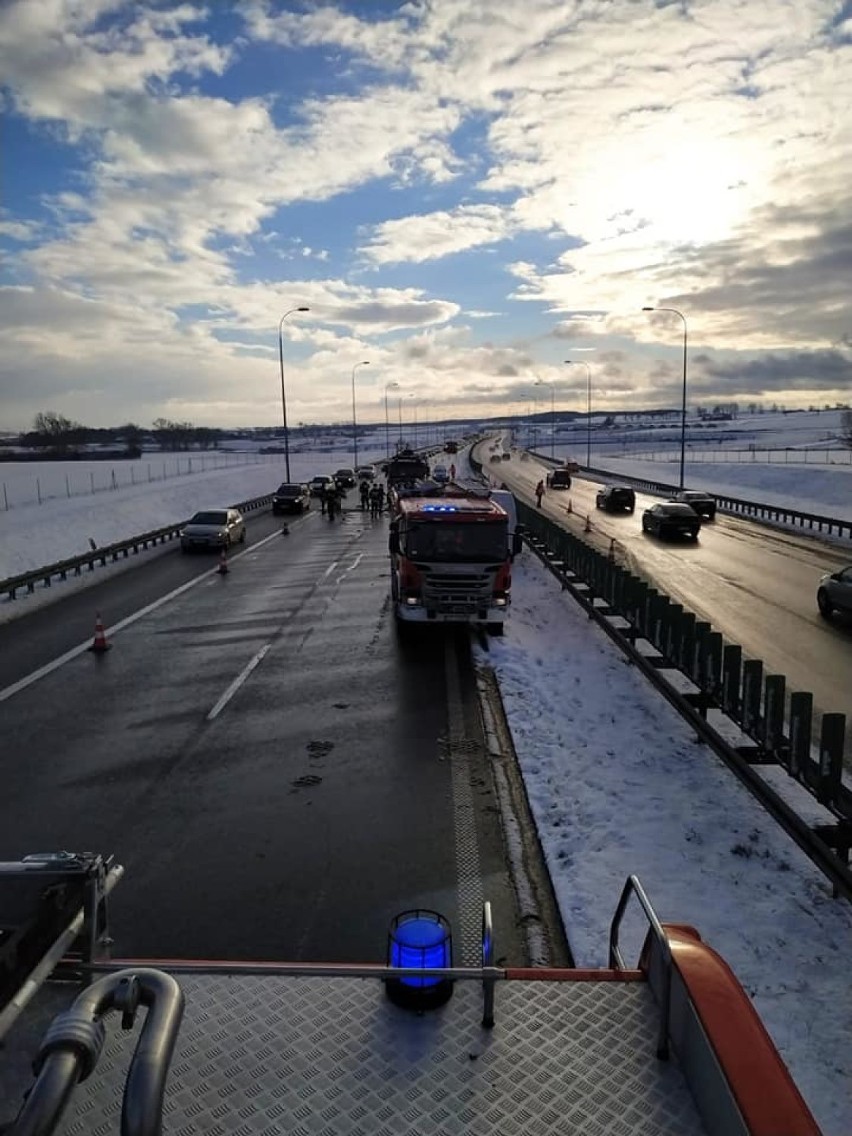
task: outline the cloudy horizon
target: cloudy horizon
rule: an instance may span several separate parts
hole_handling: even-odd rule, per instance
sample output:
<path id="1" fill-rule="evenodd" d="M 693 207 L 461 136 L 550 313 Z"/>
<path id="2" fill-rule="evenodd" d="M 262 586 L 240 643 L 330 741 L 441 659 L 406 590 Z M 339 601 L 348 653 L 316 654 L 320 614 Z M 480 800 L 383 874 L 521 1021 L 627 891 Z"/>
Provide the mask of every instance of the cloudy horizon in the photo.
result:
<path id="1" fill-rule="evenodd" d="M 852 6 L 845 0 L 685 0 L 504 0 L 488 8 L 475 0 L 353 0 L 335 5 L 247 0 L 231 5 L 115 0 L 8 0 L 0 9 L 0 60 L 4 117 L 0 305 L 0 427 L 25 430 L 46 409 L 95 426 L 168 417 L 213 426 L 275 425 L 282 419 L 277 330 L 281 321 L 289 421 L 346 421 L 355 367 L 359 420 L 380 421 L 389 389 L 428 418 L 517 415 L 548 407 L 583 412 L 590 380 L 597 410 L 678 406 L 681 394 L 684 326 L 673 308 L 687 319 L 690 406 L 732 401 L 796 408 L 848 401 L 852 385 L 850 168 L 852 164 Z"/>

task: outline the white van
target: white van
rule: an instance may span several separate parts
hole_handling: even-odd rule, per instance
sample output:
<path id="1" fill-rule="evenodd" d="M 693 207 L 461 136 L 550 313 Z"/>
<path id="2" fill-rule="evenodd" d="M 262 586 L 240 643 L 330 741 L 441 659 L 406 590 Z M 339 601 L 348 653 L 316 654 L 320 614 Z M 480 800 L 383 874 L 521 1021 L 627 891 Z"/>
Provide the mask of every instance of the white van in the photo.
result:
<path id="1" fill-rule="evenodd" d="M 509 490 L 499 489 L 491 489 L 490 497 L 505 510 L 509 518 L 508 529 L 508 540 L 510 554 L 513 558 L 521 548 L 520 536 L 523 531 L 523 525 L 518 526 L 516 502 L 513 495 Z"/>

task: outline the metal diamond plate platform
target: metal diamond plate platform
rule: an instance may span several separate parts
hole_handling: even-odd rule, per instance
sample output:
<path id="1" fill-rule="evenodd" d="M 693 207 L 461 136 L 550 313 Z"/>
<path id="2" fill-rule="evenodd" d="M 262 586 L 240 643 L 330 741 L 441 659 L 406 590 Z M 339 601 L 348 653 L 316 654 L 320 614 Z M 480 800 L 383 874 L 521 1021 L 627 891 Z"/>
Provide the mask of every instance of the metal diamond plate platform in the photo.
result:
<path id="1" fill-rule="evenodd" d="M 379 1136 L 463 1134 L 549 1136 L 687 1136 L 705 1131 L 675 1060 L 660 1063 L 654 1055 L 659 1012 L 646 983 L 501 981 L 496 987 L 496 1023 L 493 1031 L 481 1028 L 482 998 L 479 983 L 458 981 L 451 1001 L 441 1009 L 420 1016 L 389 1003 L 381 983 L 372 979 L 262 976 L 181 975 L 186 1007 L 166 1095 L 165 1132 L 173 1136 Z M 60 1131 L 75 1136 L 111 1136 L 119 1133 L 122 1089 L 129 1056 L 139 1031 L 122 1034 L 116 1016 L 109 1017 L 109 1040 L 94 1075 L 77 1089 Z M 6 1040 L 4 1089 L 8 1090 L 9 1059 L 23 1071 L 57 995 L 46 989 Z"/>

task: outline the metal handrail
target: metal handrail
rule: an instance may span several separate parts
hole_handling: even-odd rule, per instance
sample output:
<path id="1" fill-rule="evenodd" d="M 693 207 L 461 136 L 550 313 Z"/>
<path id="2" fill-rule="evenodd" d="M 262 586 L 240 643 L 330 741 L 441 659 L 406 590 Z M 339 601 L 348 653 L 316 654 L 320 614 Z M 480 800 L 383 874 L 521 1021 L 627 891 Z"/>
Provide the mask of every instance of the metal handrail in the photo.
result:
<path id="1" fill-rule="evenodd" d="M 663 984 L 661 998 L 661 1014 L 657 1047 L 657 1057 L 665 1061 L 669 1055 L 669 1018 L 673 962 L 671 950 L 667 935 L 640 882 L 636 875 L 630 875 L 625 882 L 610 928 L 609 945 L 609 965 L 615 969 L 627 969 L 618 942 L 620 925 L 631 893 L 638 899 L 660 948 L 663 966 Z"/>
<path id="2" fill-rule="evenodd" d="M 148 1009 L 128 1070 L 123 1098 L 121 1128 L 122 1136 L 161 1136 L 165 1085 L 183 1013 L 184 998 L 178 983 L 168 974 L 149 968 L 138 968 L 105 975 L 79 994 L 69 1010 L 53 1020 L 41 1045 L 36 1062 L 37 1077 L 8 1136 L 47 1136 L 55 1130 L 77 1084 L 94 1071 L 105 1042 L 104 1016 L 111 1011 L 121 1012 L 123 1029 L 132 1029 L 140 1004 Z"/>
<path id="3" fill-rule="evenodd" d="M 492 915 L 490 901 L 485 901 L 483 906 L 482 929 L 483 1005 L 483 1015 L 482 1024 L 484 1028 L 492 1028 L 494 1024 L 494 1004 L 496 979 L 494 975 L 487 973 L 493 966 L 494 949 Z"/>

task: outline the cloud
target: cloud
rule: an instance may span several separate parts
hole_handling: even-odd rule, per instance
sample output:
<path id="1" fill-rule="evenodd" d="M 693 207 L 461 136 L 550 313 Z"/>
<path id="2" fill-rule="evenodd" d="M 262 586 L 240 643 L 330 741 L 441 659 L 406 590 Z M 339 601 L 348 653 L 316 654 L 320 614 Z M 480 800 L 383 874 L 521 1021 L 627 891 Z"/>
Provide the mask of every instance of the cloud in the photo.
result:
<path id="1" fill-rule="evenodd" d="M 384 222 L 375 227 L 370 238 L 361 250 L 368 260 L 377 265 L 402 262 L 419 263 L 503 240 L 512 233 L 511 211 L 498 205 L 463 206 L 452 212 L 443 211 L 430 214 L 410 216 Z"/>
<path id="2" fill-rule="evenodd" d="M 538 0 L 415 2 L 384 10 L 289 6 L 248 0 L 237 8 L 238 38 L 215 4 L 129 4 L 122 0 L 10 0 L 0 7 L 0 56 L 7 108 L 73 163 L 73 174 L 0 222 L 0 234 L 23 243 L 12 270 L 32 291 L 14 294 L 0 348 L 8 374 L 34 375 L 35 365 L 87 393 L 105 351 L 156 337 L 150 360 L 178 380 L 193 349 L 217 393 L 210 406 L 228 406 L 226 374 L 239 350 L 266 354 L 280 311 L 309 303 L 310 318 L 288 323 L 287 340 L 300 352 L 294 389 L 306 402 L 303 416 L 321 405 L 321 382 L 337 382 L 336 353 L 363 354 L 392 366 L 411 364 L 414 377 L 459 405 L 460 390 L 501 403 L 533 367 L 544 374 L 539 352 L 568 353 L 567 342 L 600 345 L 594 369 L 615 390 L 658 404 L 677 396 L 677 331 L 640 313 L 643 303 L 679 307 L 687 314 L 696 391 L 767 382 L 760 366 L 778 366 L 778 382 L 840 382 L 823 356 L 848 348 L 848 281 L 852 272 L 852 236 L 847 207 L 852 161 L 852 46 L 837 10 L 822 0 L 707 0 L 694 6 Z M 258 81 L 237 94 L 260 48 L 280 66 L 281 84 Z M 161 382 L 137 362 L 124 370 L 135 391 L 161 392 Z M 482 318 L 499 312 L 507 346 L 483 342 Z M 464 252 L 465 275 L 456 279 L 439 264 Z M 538 319 L 545 330 L 522 341 L 515 328 Z M 353 284 L 367 265 L 374 288 Z M 478 328 L 448 326 L 463 312 Z M 305 279 L 323 263 L 325 280 Z M 514 279 L 502 294 L 504 268 Z"/>

